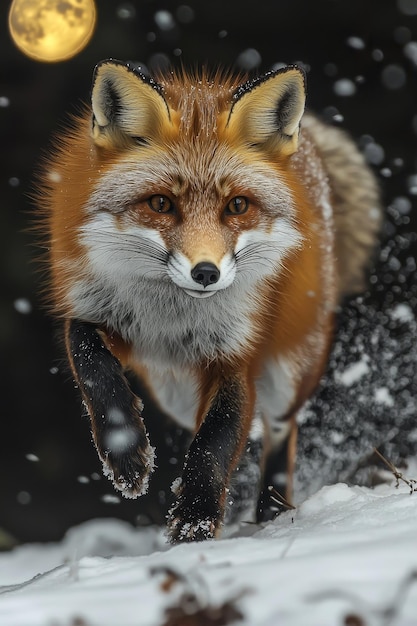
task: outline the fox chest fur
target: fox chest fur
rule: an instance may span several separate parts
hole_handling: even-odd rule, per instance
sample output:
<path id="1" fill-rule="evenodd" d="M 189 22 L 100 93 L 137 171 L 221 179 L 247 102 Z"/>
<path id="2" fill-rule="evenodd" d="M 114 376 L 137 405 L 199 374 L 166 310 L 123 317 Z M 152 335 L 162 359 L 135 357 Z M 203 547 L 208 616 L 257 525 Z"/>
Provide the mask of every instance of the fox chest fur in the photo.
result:
<path id="1" fill-rule="evenodd" d="M 230 451 L 230 467 L 236 462 L 256 408 L 269 423 L 295 412 L 315 386 L 323 370 L 331 336 L 334 313 L 343 295 L 360 289 L 380 220 L 377 188 L 359 153 L 346 136 L 304 113 L 305 88 L 303 72 L 293 66 L 242 84 L 230 76 L 201 77 L 170 74 L 153 81 L 124 63 L 108 61 L 97 66 L 92 91 L 92 108 L 65 137 L 45 176 L 43 201 L 50 240 L 51 291 L 55 310 L 67 320 L 67 346 L 73 371 L 89 408 L 99 454 L 110 467 L 116 487 L 130 493 L 108 459 L 113 452 L 102 443 L 94 425 L 98 399 L 81 380 L 96 354 L 103 365 L 104 377 L 119 376 L 123 388 L 123 367 L 136 369 L 165 411 L 191 429 L 205 428 L 219 416 L 218 406 L 227 405 L 229 417 L 238 404 L 239 448 Z M 126 420 L 137 425 L 128 408 Z M 112 406 L 111 416 L 125 414 Z"/>

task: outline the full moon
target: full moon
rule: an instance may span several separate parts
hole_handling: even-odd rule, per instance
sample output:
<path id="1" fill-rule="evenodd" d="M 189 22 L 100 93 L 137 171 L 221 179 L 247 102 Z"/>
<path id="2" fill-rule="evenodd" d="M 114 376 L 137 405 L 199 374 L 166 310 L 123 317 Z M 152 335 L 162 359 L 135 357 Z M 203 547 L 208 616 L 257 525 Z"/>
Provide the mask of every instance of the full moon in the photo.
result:
<path id="1" fill-rule="evenodd" d="M 76 55 L 87 45 L 93 33 L 96 20 L 96 12 L 94 0 L 13 0 L 9 14 L 9 28 L 12 39 L 18 48 L 29 57 L 37 61 L 50 62 L 64 61 Z"/>

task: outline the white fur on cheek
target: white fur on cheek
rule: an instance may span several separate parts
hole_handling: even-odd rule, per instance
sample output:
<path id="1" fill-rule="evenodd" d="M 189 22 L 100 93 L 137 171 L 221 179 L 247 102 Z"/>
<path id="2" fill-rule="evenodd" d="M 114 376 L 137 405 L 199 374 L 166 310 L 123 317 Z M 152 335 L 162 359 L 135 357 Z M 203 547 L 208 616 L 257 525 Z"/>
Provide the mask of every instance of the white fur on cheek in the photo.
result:
<path id="1" fill-rule="evenodd" d="M 114 216 L 106 212 L 95 215 L 80 231 L 80 241 L 85 246 L 90 267 L 96 274 L 104 276 L 112 282 L 117 281 L 126 276 L 137 276 L 153 278 L 159 278 L 166 275 L 166 266 L 167 252 L 163 240 L 157 231 L 143 226 L 131 226 L 121 230 Z"/>
<path id="2" fill-rule="evenodd" d="M 255 282 L 265 277 L 275 275 L 282 266 L 286 256 L 291 252 L 302 245 L 303 237 L 296 228 L 289 220 L 277 217 L 272 228 L 268 229 L 261 227 L 243 232 L 238 238 L 235 249 L 238 271 L 246 274 L 249 280 Z"/>

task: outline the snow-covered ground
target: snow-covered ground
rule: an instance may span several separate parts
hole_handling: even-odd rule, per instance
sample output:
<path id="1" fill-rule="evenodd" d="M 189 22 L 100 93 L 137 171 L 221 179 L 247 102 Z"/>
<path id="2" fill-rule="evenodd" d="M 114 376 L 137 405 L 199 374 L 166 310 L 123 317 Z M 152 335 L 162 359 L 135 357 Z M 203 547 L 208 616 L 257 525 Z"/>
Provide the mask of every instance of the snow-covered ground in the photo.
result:
<path id="1" fill-rule="evenodd" d="M 24 545 L 0 556 L 0 625 L 5 626 L 218 626 L 235 623 L 250 626 L 338 626 L 412 626 L 417 624 L 417 493 L 412 493 L 404 483 L 397 488 L 392 484 L 372 489 L 342 484 L 324 487 L 292 511 L 288 511 L 262 527 L 244 524 L 227 539 L 168 547 L 161 529 L 148 528 L 136 529 L 118 520 L 96 520 L 72 529 L 60 544 Z"/>
<path id="2" fill-rule="evenodd" d="M 417 325 L 410 298 L 399 303 L 389 303 L 378 310 L 370 304 L 353 303 L 342 320 L 325 381 L 319 393 L 306 404 L 300 415 L 299 460 L 295 483 L 297 508 L 264 525 L 245 524 L 226 530 L 221 540 L 169 547 L 161 528 L 147 527 L 135 528 L 117 519 L 93 520 L 70 530 L 60 544 L 24 545 L 0 556 L 0 626 L 224 626 L 235 623 L 244 626 L 417 626 L 417 495 L 402 481 L 396 489 L 394 479 L 373 489 L 353 483 L 369 484 L 382 470 L 371 450 L 376 446 L 395 463 L 408 457 L 414 459 L 405 473 L 408 478 L 417 478 L 416 450 L 417 440 L 416 420 L 417 400 L 415 340 Z"/>

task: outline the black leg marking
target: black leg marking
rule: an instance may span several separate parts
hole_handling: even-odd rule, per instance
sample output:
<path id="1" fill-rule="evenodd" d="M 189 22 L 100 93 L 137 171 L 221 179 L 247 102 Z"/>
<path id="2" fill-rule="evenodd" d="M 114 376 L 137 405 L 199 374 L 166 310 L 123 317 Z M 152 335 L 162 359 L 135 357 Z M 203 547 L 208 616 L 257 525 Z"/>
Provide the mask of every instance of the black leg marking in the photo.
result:
<path id="1" fill-rule="evenodd" d="M 90 415 L 94 440 L 99 455 L 103 463 L 104 474 L 113 481 L 115 488 L 121 491 L 122 495 L 129 498 L 134 498 L 146 492 L 150 473 L 154 467 L 154 449 L 150 446 L 141 415 L 142 403 L 132 392 L 126 379 L 121 364 L 105 345 L 94 325 L 76 320 L 71 320 L 67 325 L 66 337 L 68 354 L 76 381 L 79 386 Z"/>
<path id="2" fill-rule="evenodd" d="M 288 435 L 278 450 L 274 450 L 267 460 L 265 472 L 263 480 L 263 487 L 259 497 L 257 511 L 257 520 L 259 523 L 273 519 L 281 512 L 287 509 L 280 507 L 271 498 L 271 494 L 269 488 L 271 486 L 283 495 L 287 493 L 287 485 L 288 477 L 287 472 L 289 447 L 289 439 Z"/>
<path id="3" fill-rule="evenodd" d="M 243 452 L 239 460 L 238 465 L 232 475 L 230 482 L 230 493 L 228 493 L 225 516 L 225 525 L 230 524 L 235 524 L 241 522 L 254 522 L 257 514 L 257 506 L 262 480 L 262 473 L 264 457 L 264 446 L 263 429 L 260 423 L 261 417 L 254 418 L 258 420 L 259 429 L 263 434 L 257 433 L 254 436 L 250 435 Z"/>
<path id="4" fill-rule="evenodd" d="M 177 499 L 168 515 L 168 535 L 171 542 L 195 541 L 213 538 L 221 525 L 224 513 L 226 492 L 230 476 L 239 458 L 247 438 L 250 423 L 252 407 L 248 406 L 247 392 L 238 380 L 229 379 L 221 382 L 219 388 L 205 419 L 191 444 L 186 460 L 181 481 L 173 489 Z"/>

